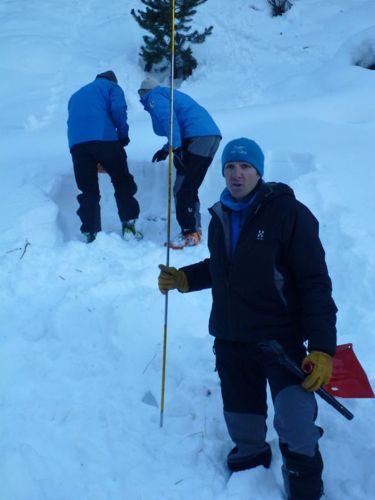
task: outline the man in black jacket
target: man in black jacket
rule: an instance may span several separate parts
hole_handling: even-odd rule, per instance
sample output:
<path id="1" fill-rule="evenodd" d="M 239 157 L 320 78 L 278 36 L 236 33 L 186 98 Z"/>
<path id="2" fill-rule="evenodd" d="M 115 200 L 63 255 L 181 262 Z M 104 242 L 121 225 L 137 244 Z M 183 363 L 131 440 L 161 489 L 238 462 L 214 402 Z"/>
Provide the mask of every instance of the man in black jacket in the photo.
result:
<path id="1" fill-rule="evenodd" d="M 323 463 L 318 444 L 323 429 L 315 425 L 317 410 L 314 392 L 328 382 L 332 371 L 332 359 L 336 345 L 336 307 L 332 297 L 332 287 L 325 261 L 325 254 L 319 238 L 317 221 L 311 212 L 296 199 L 291 188 L 282 183 L 265 183 L 262 179 L 264 168 L 264 155 L 259 146 L 251 139 L 241 138 L 227 143 L 222 155 L 222 164 L 226 185 L 219 201 L 210 210 L 212 216 L 208 235 L 209 259 L 178 269 L 160 265 L 159 288 L 163 294 L 172 289 L 187 292 L 212 288 L 213 302 L 208 331 L 215 337 L 216 362 L 221 384 L 225 419 L 229 433 L 235 445 L 228 455 L 227 461 L 230 471 L 239 471 L 262 465 L 268 469 L 271 461 L 271 449 L 266 440 L 266 419 L 267 415 L 266 386 L 268 380 L 275 411 L 274 425 L 279 437 L 279 444 L 283 459 L 282 470 L 286 492 L 290 500 L 318 500 L 323 493 L 322 471 Z M 264 341 L 277 340 L 291 358 L 305 370 L 310 367 L 311 372 L 302 383 L 282 366 L 273 354 L 263 349 Z"/>

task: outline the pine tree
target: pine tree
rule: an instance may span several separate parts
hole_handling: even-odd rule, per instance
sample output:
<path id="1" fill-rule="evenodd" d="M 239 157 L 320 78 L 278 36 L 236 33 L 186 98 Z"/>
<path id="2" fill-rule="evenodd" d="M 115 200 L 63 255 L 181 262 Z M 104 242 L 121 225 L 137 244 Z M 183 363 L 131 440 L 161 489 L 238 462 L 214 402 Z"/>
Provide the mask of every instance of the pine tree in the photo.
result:
<path id="1" fill-rule="evenodd" d="M 272 16 L 281 16 L 292 7 L 293 3 L 289 0 L 267 0 L 269 5 L 270 5 L 271 9 Z"/>
<path id="2" fill-rule="evenodd" d="M 169 65 L 171 45 L 171 0 L 140 0 L 146 7 L 145 11 L 136 10 L 132 9 L 131 13 L 141 27 L 153 35 L 143 37 L 144 44 L 141 48 L 140 55 L 144 62 L 145 72 L 165 72 Z M 203 43 L 208 35 L 212 34 L 213 26 L 205 28 L 203 32 L 191 31 L 192 18 L 196 12 L 196 7 L 206 2 L 208 0 L 175 0 L 175 61 L 174 74 L 175 78 L 180 78 L 185 79 L 190 76 L 198 64 L 193 55 L 191 44 Z"/>

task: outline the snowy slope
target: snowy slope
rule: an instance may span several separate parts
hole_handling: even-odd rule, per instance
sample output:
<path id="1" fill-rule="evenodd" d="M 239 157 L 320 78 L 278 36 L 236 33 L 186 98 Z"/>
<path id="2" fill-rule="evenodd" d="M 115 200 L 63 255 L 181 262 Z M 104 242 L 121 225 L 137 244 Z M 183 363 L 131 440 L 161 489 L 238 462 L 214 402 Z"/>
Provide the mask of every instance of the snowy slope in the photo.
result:
<path id="1" fill-rule="evenodd" d="M 210 303 L 210 291 L 187 295 L 169 294 L 168 353 L 164 426 L 159 428 L 164 299 L 157 290 L 158 263 L 165 262 L 166 164 L 152 164 L 150 158 L 164 141 L 152 133 L 150 119 L 138 101 L 137 89 L 144 76 L 138 56 L 142 33 L 129 13 L 132 7 L 141 8 L 141 1 L 114 0 L 110 2 L 66 0 L 2 1 L 0 136 L 2 140 L 0 199 L 0 336 L 0 479 L 2 500 L 241 500 L 282 499 L 281 459 L 269 409 L 269 440 L 275 456 L 270 470 L 260 469 L 229 476 L 224 462 L 231 445 L 222 417 L 221 398 L 207 326 Z M 180 87 L 210 110 L 222 130 L 225 142 L 241 135 L 256 139 L 266 151 L 266 179 L 286 181 L 319 218 L 338 308 L 339 343 L 353 342 L 357 354 L 375 387 L 375 292 L 373 160 L 375 129 L 375 73 L 354 64 L 375 60 L 375 3 L 371 0 L 295 0 L 293 8 L 283 18 L 270 18 L 265 0 L 209 0 L 199 8 L 195 20 L 198 29 L 213 24 L 214 34 L 194 50 L 200 64 L 193 76 Z M 130 129 L 129 166 L 137 182 L 145 240 L 139 243 L 122 242 L 111 185 L 107 177 L 101 175 L 103 231 L 92 245 L 82 243 L 76 211 L 76 190 L 66 138 L 66 101 L 75 90 L 106 69 L 114 69 L 127 95 Z M 372 430 L 375 400 L 344 400 L 356 417 L 350 423 L 321 401 L 319 423 L 326 430 L 321 445 L 325 460 L 326 499 L 332 500 L 360 500 L 373 498 L 375 442 Z M 204 235 L 208 222 L 207 208 L 219 197 L 223 184 L 218 153 L 201 189 Z M 206 244 L 171 254 L 171 264 L 177 267 L 207 257 Z"/>

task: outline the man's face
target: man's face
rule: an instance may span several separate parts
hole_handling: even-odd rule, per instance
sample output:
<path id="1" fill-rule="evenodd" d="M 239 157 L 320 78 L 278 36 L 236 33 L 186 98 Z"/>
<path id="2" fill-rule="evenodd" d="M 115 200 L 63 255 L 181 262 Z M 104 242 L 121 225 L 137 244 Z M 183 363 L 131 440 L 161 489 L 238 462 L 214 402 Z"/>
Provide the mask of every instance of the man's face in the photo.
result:
<path id="1" fill-rule="evenodd" d="M 224 176 L 226 181 L 226 185 L 230 193 L 235 200 L 240 201 L 252 191 L 256 185 L 260 177 L 256 169 L 251 164 L 244 162 L 239 162 L 235 161 L 226 163 L 224 169 Z"/>

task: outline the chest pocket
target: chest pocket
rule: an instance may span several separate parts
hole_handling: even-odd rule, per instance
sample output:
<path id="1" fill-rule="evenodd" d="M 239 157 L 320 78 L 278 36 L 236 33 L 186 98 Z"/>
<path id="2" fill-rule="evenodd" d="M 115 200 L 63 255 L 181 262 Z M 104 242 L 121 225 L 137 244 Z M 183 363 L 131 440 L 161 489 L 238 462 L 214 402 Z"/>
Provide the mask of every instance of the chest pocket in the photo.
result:
<path id="1" fill-rule="evenodd" d="M 255 227 L 245 228 L 241 232 L 232 260 L 232 270 L 236 277 L 236 281 L 240 279 L 241 281 L 248 282 L 248 286 L 252 288 L 261 288 L 273 286 L 275 278 L 274 271 L 276 267 L 281 245 L 280 241 L 276 234 L 269 228 L 259 225 Z"/>

